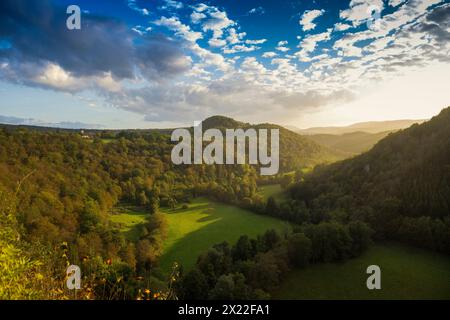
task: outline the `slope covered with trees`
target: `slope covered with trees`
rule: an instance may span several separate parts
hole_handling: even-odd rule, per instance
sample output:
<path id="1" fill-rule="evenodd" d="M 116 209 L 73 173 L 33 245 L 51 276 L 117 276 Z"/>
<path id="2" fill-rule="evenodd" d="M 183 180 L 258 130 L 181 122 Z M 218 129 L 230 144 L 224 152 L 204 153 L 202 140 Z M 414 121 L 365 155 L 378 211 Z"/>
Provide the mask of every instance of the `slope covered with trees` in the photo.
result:
<path id="1" fill-rule="evenodd" d="M 368 222 L 376 232 L 375 236 L 380 239 L 395 239 L 419 246 L 443 252 L 450 253 L 450 107 L 428 122 L 394 133 L 382 140 L 370 151 L 354 158 L 323 167 L 318 167 L 300 183 L 291 188 L 291 195 L 296 201 L 296 208 L 301 207 L 307 210 L 315 221 L 332 220 L 360 220 Z"/>
<path id="2" fill-rule="evenodd" d="M 319 164 L 330 163 L 344 158 L 346 153 L 338 150 L 334 150 L 319 144 L 305 136 L 300 135 L 281 126 L 267 123 L 263 124 L 254 125 L 237 121 L 233 119 L 222 116 L 213 116 L 203 121 L 202 125 L 204 131 L 210 128 L 216 128 L 221 130 L 230 129 L 241 129 L 246 130 L 252 128 L 257 131 L 260 129 L 279 129 L 280 135 L 280 172 L 287 172 L 307 167 L 311 168 Z"/>
<path id="3" fill-rule="evenodd" d="M 320 134 L 308 135 L 307 137 L 312 140 L 320 144 L 332 149 L 347 153 L 349 157 L 369 150 L 379 141 L 387 136 L 391 132 L 387 131 L 377 133 L 355 132 L 336 135 L 330 134 Z"/>

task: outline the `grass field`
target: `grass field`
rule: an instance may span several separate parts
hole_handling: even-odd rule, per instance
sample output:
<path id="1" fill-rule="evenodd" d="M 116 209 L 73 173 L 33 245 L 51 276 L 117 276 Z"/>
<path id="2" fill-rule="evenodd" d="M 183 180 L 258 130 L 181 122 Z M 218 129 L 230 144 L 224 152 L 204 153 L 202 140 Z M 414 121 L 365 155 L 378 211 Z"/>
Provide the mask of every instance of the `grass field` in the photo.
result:
<path id="1" fill-rule="evenodd" d="M 101 139 L 102 143 L 108 144 L 113 142 L 114 141 L 116 140 L 114 139 L 106 138 L 102 138 L 104 139 Z"/>
<path id="2" fill-rule="evenodd" d="M 272 185 L 268 185 L 260 186 L 259 189 L 259 193 L 263 198 L 265 202 L 268 198 L 272 196 L 277 202 L 281 202 L 287 199 L 286 196 L 283 191 L 280 184 L 276 184 Z"/>
<path id="3" fill-rule="evenodd" d="M 114 223 L 119 225 L 120 229 L 124 234 L 126 238 L 132 241 L 136 241 L 139 239 L 140 231 L 140 226 L 146 222 L 149 214 L 145 212 L 140 208 L 133 206 L 129 206 L 123 205 L 115 208 L 115 212 L 111 215 L 110 220 Z"/>
<path id="4" fill-rule="evenodd" d="M 403 246 L 396 244 L 384 244 L 374 246 L 360 257 L 338 264 L 323 264 L 311 266 L 305 269 L 292 271 L 284 282 L 281 288 L 274 295 L 274 299 L 450 299 L 450 257 L 436 254 L 418 249 Z M 373 264 L 381 267 L 381 290 L 368 290 L 366 286 L 367 275 L 366 268 Z"/>
<path id="5" fill-rule="evenodd" d="M 187 209 L 163 209 L 168 221 L 168 237 L 165 242 L 164 253 L 160 260 L 162 270 L 169 270 L 175 261 L 181 263 L 185 270 L 189 270 L 195 263 L 199 255 L 204 252 L 214 244 L 226 241 L 233 243 L 242 235 L 247 235 L 251 237 L 264 233 L 267 230 L 272 228 L 282 231 L 289 229 L 290 227 L 288 223 L 266 216 L 257 215 L 248 211 L 229 205 L 213 202 L 205 198 L 196 198 L 189 204 Z"/>

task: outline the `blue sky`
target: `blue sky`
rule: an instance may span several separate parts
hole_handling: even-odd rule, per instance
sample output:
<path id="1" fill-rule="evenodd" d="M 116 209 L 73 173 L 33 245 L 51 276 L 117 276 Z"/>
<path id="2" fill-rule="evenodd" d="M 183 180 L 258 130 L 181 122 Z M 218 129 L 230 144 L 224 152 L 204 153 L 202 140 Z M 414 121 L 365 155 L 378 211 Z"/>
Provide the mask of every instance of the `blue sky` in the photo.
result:
<path id="1" fill-rule="evenodd" d="M 0 7 L 0 122 L 63 126 L 69 127 L 140 128 L 185 125 L 212 115 L 220 114 L 251 122 L 273 122 L 301 127 L 346 124 L 358 121 L 410 118 L 429 118 L 450 103 L 450 96 L 445 84 L 449 72 L 450 10 L 449 1 L 432 0 L 266 1 L 229 1 L 119 0 L 82 1 L 64 0 L 3 0 Z M 81 30 L 68 30 L 65 25 L 67 5 L 76 4 L 82 9 Z"/>

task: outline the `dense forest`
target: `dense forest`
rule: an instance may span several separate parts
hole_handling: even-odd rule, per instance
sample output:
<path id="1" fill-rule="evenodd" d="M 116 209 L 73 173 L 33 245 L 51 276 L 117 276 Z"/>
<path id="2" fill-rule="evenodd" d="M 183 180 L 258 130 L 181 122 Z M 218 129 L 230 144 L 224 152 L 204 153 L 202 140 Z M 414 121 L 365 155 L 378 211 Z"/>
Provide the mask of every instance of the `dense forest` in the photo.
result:
<path id="1" fill-rule="evenodd" d="M 290 191 L 293 201 L 290 209 L 308 213 L 312 220 L 316 222 L 329 220 L 348 221 L 360 220 L 368 223 L 375 231 L 375 239 L 396 239 L 417 246 L 450 254 L 450 107 L 428 122 L 393 133 L 378 143 L 368 152 L 348 160 L 325 166 L 319 166 L 301 182 L 292 187 Z"/>
<path id="2" fill-rule="evenodd" d="M 1 240 L 20 251 L 26 260 L 32 262 L 39 255 L 38 265 L 45 265 L 46 279 L 54 274 L 64 274 L 60 259 L 55 258 L 52 253 L 59 251 L 62 243 L 66 247 L 61 255 L 72 263 L 79 264 L 84 261 L 97 264 L 91 270 L 107 269 L 114 274 L 116 268 L 127 270 L 127 274 L 149 278 L 149 270 L 156 268 L 164 237 L 164 217 L 158 213 L 159 206 L 174 207 L 196 196 L 205 195 L 224 202 L 251 205 L 263 202 L 257 192 L 257 169 L 247 165 L 218 166 L 214 165 L 174 166 L 170 160 L 170 154 L 174 143 L 170 141 L 170 130 L 89 131 L 83 132 L 68 130 L 3 126 L 0 130 L 0 189 L 2 197 L 2 214 L 10 218 L 3 220 L 3 229 L 12 228 L 10 232 L 20 234 L 20 242 L 10 235 Z M 281 152 L 281 171 L 287 171 L 302 166 L 309 166 L 334 160 L 336 154 L 286 129 L 280 133 L 281 149 L 287 151 L 289 145 L 295 143 L 299 152 Z M 127 203 L 146 208 L 150 216 L 139 240 L 135 243 L 125 240 L 108 218 L 117 203 Z M 228 118 L 214 117 L 203 122 L 205 127 L 216 125 L 221 128 L 231 121 L 240 128 L 245 125 Z M 136 296 L 135 287 L 121 294 L 129 298 Z M 3 298 L 13 293 L 14 287 L 2 293 Z M 105 265 L 105 261 L 114 261 L 114 265 Z M 303 160 L 296 162 L 292 161 L 293 157 Z M 6 264 L 1 266 L 10 269 Z"/>

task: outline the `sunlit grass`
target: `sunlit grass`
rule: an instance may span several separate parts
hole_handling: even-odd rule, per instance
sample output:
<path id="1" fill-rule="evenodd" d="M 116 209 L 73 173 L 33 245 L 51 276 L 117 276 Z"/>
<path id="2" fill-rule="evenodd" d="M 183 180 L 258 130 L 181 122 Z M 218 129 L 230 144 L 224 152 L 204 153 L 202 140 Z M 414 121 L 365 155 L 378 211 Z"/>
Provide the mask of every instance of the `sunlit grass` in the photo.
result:
<path id="1" fill-rule="evenodd" d="M 176 261 L 182 264 L 185 270 L 189 270 L 195 263 L 199 255 L 204 252 L 213 245 L 225 241 L 234 244 L 241 235 L 247 235 L 251 237 L 255 237 L 269 229 L 275 229 L 282 232 L 290 228 L 289 224 L 280 220 L 265 216 L 258 215 L 248 211 L 229 205 L 213 202 L 205 198 L 197 198 L 184 209 L 164 209 L 162 210 L 166 215 L 168 223 L 168 237 L 165 242 L 164 249 L 164 253 L 160 260 L 160 265 L 163 270 L 169 270 L 173 262 Z"/>
<path id="2" fill-rule="evenodd" d="M 123 232 L 126 238 L 132 241 L 138 241 L 140 234 L 140 227 L 147 222 L 149 214 L 140 208 L 132 206 L 120 206 L 115 208 L 115 212 L 111 215 L 110 220 L 119 226 L 121 232 Z"/>

